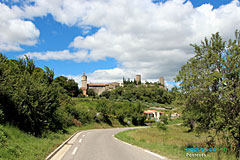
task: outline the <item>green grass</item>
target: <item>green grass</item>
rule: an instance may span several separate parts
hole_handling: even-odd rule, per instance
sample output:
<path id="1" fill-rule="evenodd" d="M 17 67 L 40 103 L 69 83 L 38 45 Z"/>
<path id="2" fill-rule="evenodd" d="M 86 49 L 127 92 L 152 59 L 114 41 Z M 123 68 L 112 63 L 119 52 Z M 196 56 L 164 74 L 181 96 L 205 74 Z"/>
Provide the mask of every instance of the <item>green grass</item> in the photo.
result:
<path id="1" fill-rule="evenodd" d="M 0 160 L 44 160 L 47 156 L 49 154 L 63 142 L 68 138 L 74 133 L 81 130 L 92 129 L 108 128 L 112 128 L 112 127 L 105 123 L 92 123 L 87 125 L 79 127 L 71 127 L 67 129 L 67 133 L 61 133 L 63 132 L 56 133 L 50 132 L 52 133 L 47 133 L 41 138 L 35 137 L 31 135 L 19 130 L 18 128 L 8 125 L 3 126 L 2 129 L 4 131 L 6 138 L 4 143 L 3 141 L 3 144 L 0 143 Z M 116 121 L 114 124 L 113 122 L 113 127 L 123 127 L 118 123 Z M 0 141 L 1 143 L 1 133 L 0 135 Z"/>
<path id="2" fill-rule="evenodd" d="M 217 160 L 217 153 L 211 153 L 209 152 L 205 158 L 201 158 L 193 157 L 190 158 L 186 157 L 186 153 L 200 154 L 205 152 L 186 152 L 186 148 L 193 148 L 187 146 L 192 146 L 196 148 L 202 148 L 200 147 L 196 147 L 199 145 L 203 145 L 206 138 L 205 135 L 200 136 L 196 136 L 196 133 L 188 133 L 187 130 L 189 129 L 182 126 L 174 125 L 168 125 L 168 129 L 167 131 L 163 131 L 156 128 L 150 128 L 131 130 L 121 132 L 115 135 L 118 139 L 122 140 L 131 144 L 139 146 L 143 148 L 145 148 L 151 151 L 159 154 L 173 160 L 197 159 L 199 159 Z M 223 152 L 217 152 L 220 153 L 220 159 L 223 160 L 235 160 L 234 154 L 228 155 Z"/>

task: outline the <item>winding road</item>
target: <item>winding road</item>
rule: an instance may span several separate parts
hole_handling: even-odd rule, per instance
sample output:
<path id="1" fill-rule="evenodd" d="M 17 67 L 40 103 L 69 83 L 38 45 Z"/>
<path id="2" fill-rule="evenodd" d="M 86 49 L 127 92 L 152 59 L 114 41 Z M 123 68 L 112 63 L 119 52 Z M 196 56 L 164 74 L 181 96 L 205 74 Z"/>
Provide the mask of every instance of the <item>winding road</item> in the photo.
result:
<path id="1" fill-rule="evenodd" d="M 119 132 L 135 128 L 115 128 L 113 129 L 101 129 L 89 130 L 81 132 L 77 134 L 66 144 L 64 146 L 51 160 L 80 160 L 155 160 L 166 159 L 166 158 L 143 149 L 132 145 L 130 145 L 115 138 L 114 135 Z"/>

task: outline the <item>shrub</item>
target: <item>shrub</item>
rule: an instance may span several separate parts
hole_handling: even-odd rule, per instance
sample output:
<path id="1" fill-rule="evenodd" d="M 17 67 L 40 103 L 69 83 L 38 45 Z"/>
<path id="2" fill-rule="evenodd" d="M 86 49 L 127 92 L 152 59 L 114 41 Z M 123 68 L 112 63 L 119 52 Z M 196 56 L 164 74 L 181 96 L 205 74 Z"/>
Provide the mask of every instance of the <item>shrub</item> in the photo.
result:
<path id="1" fill-rule="evenodd" d="M 160 122 L 161 122 L 166 125 L 168 124 L 168 117 L 165 115 L 161 115 L 160 118 Z"/>
<path id="2" fill-rule="evenodd" d="M 43 132 L 52 128 L 53 117 L 55 112 L 60 105 L 59 102 L 58 91 L 55 85 L 52 84 L 54 73 L 46 67 L 46 71 L 35 67 L 34 62 L 27 57 L 23 59 L 19 59 L 18 61 L 12 60 L 8 60 L 0 55 L 0 81 L 1 79 L 0 88 L 0 105 L 5 117 L 4 121 L 9 122 L 16 125 L 24 131 L 32 133 L 33 135 L 40 136 Z"/>
<path id="3" fill-rule="evenodd" d="M 7 137 L 2 125 L 0 125 L 0 147 L 4 146 L 4 145 L 6 142 L 7 141 Z"/>
<path id="4" fill-rule="evenodd" d="M 2 110 L 0 108 L 0 124 L 3 123 L 4 119 L 4 114 Z"/>
<path id="5" fill-rule="evenodd" d="M 66 108 L 64 107 L 59 107 L 55 113 L 54 112 L 53 121 L 51 127 L 51 129 L 56 131 L 57 130 L 62 130 L 72 125 L 73 125 L 73 116 L 67 112 Z"/>
<path id="6" fill-rule="evenodd" d="M 148 123 L 155 123 L 155 120 L 146 120 L 143 122 Z"/>
<path id="7" fill-rule="evenodd" d="M 167 130 L 167 126 L 163 123 L 159 122 L 157 124 L 157 128 L 161 130 Z"/>

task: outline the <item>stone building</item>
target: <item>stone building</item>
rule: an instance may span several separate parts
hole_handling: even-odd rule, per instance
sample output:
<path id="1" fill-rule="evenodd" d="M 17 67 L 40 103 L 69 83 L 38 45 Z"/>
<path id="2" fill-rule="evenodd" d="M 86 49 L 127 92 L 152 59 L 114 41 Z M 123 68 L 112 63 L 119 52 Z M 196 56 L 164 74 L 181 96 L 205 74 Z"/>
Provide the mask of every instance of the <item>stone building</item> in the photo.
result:
<path id="1" fill-rule="evenodd" d="M 141 83 L 141 75 L 136 75 L 136 82 L 137 84 Z"/>
<path id="2" fill-rule="evenodd" d="M 81 88 L 83 92 L 83 95 L 87 95 L 87 77 L 84 72 L 81 78 Z"/>
<path id="3" fill-rule="evenodd" d="M 87 84 L 87 88 L 89 89 L 93 89 L 95 93 L 97 93 L 99 96 L 102 92 L 107 91 L 112 91 L 110 90 L 117 88 L 115 87 L 120 86 L 120 83 L 116 82 L 112 82 L 114 83 L 91 83 Z"/>
<path id="4" fill-rule="evenodd" d="M 111 90 L 116 88 L 118 86 L 122 86 L 122 83 L 115 82 L 109 83 L 88 83 L 87 85 L 87 77 L 84 72 L 81 78 L 81 88 L 83 91 L 83 95 L 87 96 L 85 95 L 87 95 L 87 90 L 89 89 L 93 89 L 95 93 L 99 95 L 103 92 L 107 90 L 107 91 L 111 91 Z"/>
<path id="5" fill-rule="evenodd" d="M 93 89 L 95 93 L 99 95 L 103 92 L 106 91 L 110 91 L 114 89 L 119 86 L 123 86 L 123 83 L 116 82 L 108 83 L 87 83 L 87 77 L 84 72 L 81 78 L 81 88 L 83 91 L 83 95 L 87 96 L 87 90 L 89 89 Z M 166 88 L 164 82 L 164 77 L 160 77 L 159 79 L 159 83 L 160 85 L 158 86 L 167 90 L 167 86 Z M 136 75 L 136 80 L 137 84 L 141 83 L 141 75 Z"/>
<path id="6" fill-rule="evenodd" d="M 165 85 L 164 77 L 161 77 L 159 78 L 160 88 L 162 88 L 166 90 L 168 90 L 168 89 Z"/>

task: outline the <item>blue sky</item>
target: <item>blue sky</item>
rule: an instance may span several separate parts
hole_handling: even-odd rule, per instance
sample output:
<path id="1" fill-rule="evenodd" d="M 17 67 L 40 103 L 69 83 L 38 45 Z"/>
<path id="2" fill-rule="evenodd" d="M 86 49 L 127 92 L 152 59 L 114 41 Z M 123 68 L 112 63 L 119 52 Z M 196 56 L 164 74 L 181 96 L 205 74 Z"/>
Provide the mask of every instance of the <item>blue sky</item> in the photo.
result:
<path id="1" fill-rule="evenodd" d="M 193 51 L 189 45 L 191 43 L 199 43 L 204 37 L 208 37 L 213 33 L 218 31 L 227 38 L 231 38 L 235 29 L 240 29 L 239 6 L 239 1 L 223 0 L 195 0 L 187 1 L 181 0 L 165 1 L 154 0 L 153 3 L 148 0 L 134 0 L 130 2 L 125 0 L 103 1 L 87 1 L 83 0 L 75 1 L 59 1 L 33 0 L 29 3 L 23 0 L 19 1 L 0 0 L 0 13 L 1 17 L 0 34 L 0 50 L 11 59 L 16 59 L 26 54 L 35 60 L 36 65 L 42 67 L 47 66 L 54 69 L 56 76 L 64 75 L 74 79 L 80 83 L 80 77 L 83 72 L 87 73 L 89 82 L 101 82 L 120 81 L 123 76 L 133 78 L 137 74 L 141 74 L 143 80 L 156 81 L 160 76 L 164 76 L 169 88 L 174 84 L 173 79 L 182 65 L 193 55 Z"/>

